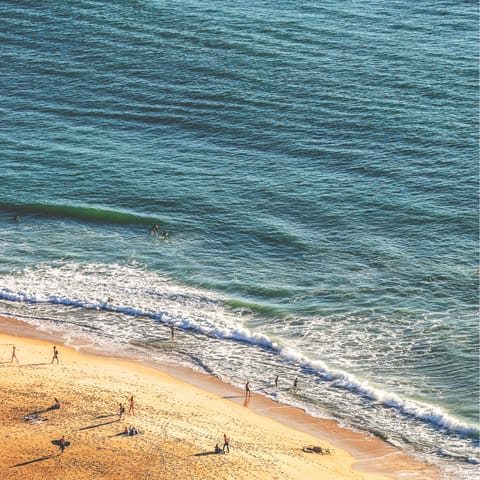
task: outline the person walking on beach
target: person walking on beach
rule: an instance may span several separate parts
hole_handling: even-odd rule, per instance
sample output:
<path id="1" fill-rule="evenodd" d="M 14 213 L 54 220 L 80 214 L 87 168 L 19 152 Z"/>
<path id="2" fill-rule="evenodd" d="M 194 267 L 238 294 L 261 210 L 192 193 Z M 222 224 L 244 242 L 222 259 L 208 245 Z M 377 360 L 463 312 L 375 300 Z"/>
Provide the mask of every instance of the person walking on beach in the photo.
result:
<path id="1" fill-rule="evenodd" d="M 19 361 L 16 355 L 16 348 L 14 345 L 12 348 L 12 351 L 11 362 L 13 362 L 14 358 L 18 364 L 19 362 Z"/>
<path id="2" fill-rule="evenodd" d="M 250 386 L 250 382 L 247 382 L 245 385 L 245 397 L 247 398 L 251 396 Z"/>
<path id="3" fill-rule="evenodd" d="M 135 414 L 134 411 L 134 396 L 132 395 L 129 400 L 129 412 L 127 413 L 131 414 L 130 413 L 134 415 Z"/>
<path id="4" fill-rule="evenodd" d="M 54 363 L 55 359 L 57 364 L 59 363 L 58 352 L 58 348 L 57 350 L 56 346 L 53 346 L 53 355 L 51 363 Z"/>
<path id="5" fill-rule="evenodd" d="M 173 341 L 175 334 L 175 328 L 173 324 L 170 325 L 171 338 Z"/>
<path id="6" fill-rule="evenodd" d="M 223 435 L 224 439 L 223 450 L 224 454 L 226 449 L 228 454 L 229 452 L 229 439 L 226 434 Z"/>
<path id="7" fill-rule="evenodd" d="M 125 417 L 125 408 L 123 404 L 121 402 L 119 405 L 118 415 L 119 413 L 119 421 L 123 418 Z"/>

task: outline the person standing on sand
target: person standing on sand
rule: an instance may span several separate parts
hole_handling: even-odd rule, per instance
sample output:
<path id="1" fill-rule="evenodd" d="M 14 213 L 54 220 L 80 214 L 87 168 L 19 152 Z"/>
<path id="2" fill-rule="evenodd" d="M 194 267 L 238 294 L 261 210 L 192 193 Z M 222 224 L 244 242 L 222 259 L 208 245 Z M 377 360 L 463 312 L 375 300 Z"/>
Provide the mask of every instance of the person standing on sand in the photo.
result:
<path id="1" fill-rule="evenodd" d="M 223 447 L 223 451 L 224 453 L 226 448 L 227 452 L 228 454 L 229 452 L 229 438 L 224 433 L 224 442 Z"/>
<path id="2" fill-rule="evenodd" d="M 62 454 L 64 453 L 65 445 L 65 439 L 63 435 L 62 436 L 60 440 L 59 439 L 59 444 L 60 450 Z"/>
<path id="3" fill-rule="evenodd" d="M 51 363 L 54 363 L 55 359 L 57 364 L 59 363 L 58 352 L 58 351 L 56 347 L 57 346 L 53 346 L 53 355 Z"/>
<path id="4" fill-rule="evenodd" d="M 119 413 L 119 421 L 123 418 L 125 417 L 125 408 L 123 404 L 121 402 L 119 405 L 118 415 Z"/>
<path id="5" fill-rule="evenodd" d="M 13 362 L 14 358 L 18 364 L 19 362 L 19 361 L 16 355 L 16 348 L 14 345 L 12 348 L 12 351 L 11 362 Z"/>
<path id="6" fill-rule="evenodd" d="M 245 396 L 246 398 L 251 396 L 250 386 L 250 382 L 247 382 L 245 385 Z"/>
<path id="7" fill-rule="evenodd" d="M 134 396 L 132 395 L 129 400 L 129 412 L 127 413 L 131 414 L 130 413 L 134 415 Z"/>

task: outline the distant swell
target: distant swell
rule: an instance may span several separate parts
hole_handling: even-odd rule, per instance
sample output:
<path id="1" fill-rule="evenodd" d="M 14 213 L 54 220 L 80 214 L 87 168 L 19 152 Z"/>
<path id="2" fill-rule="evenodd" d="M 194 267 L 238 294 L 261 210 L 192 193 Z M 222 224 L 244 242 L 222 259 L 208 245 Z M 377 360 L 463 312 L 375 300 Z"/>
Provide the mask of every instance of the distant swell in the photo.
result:
<path id="1" fill-rule="evenodd" d="M 147 225 L 155 223 L 159 224 L 164 223 L 156 217 L 146 215 L 142 215 L 126 211 L 97 206 L 77 205 L 51 204 L 10 204 L 0 203 L 0 210 L 21 216 L 33 215 L 47 217 L 63 218 L 91 222 L 126 225 L 131 224 Z"/>

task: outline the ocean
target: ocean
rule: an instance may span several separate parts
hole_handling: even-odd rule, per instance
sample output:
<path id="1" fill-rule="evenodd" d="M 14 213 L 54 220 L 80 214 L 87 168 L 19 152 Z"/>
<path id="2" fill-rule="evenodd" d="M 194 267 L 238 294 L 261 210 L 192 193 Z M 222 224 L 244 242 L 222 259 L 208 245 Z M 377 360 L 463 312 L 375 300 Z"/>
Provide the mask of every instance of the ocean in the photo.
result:
<path id="1" fill-rule="evenodd" d="M 254 391 L 348 427 L 377 435 L 416 457 L 440 466 L 446 479 L 475 479 L 479 473 L 479 271 L 478 4 L 472 1 L 403 1 L 243 2 L 123 0 L 116 2 L 82 0 L 36 2 L 0 1 L 0 313 L 16 317 L 44 330 L 62 334 L 71 345 L 153 362 L 185 365 L 241 387 L 249 380 Z M 176 326 L 176 340 L 170 340 L 170 324 Z M 153 224 L 160 226 L 157 235 L 149 232 Z"/>

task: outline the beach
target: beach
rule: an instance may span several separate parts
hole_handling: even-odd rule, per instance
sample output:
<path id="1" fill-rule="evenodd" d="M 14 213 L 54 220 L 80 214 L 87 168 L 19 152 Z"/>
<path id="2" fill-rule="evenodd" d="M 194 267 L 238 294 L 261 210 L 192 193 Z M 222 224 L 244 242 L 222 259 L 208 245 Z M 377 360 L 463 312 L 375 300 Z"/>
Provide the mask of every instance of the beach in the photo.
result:
<path id="1" fill-rule="evenodd" d="M 14 475 L 27 478 L 57 462 L 76 462 L 75 479 L 89 458 L 103 466 L 95 476 L 132 477 L 116 472 L 129 464 L 142 477 L 167 477 L 174 468 L 191 476 L 295 478 L 309 465 L 314 475 L 377 474 L 405 480 L 435 478 L 425 465 L 435 465 L 444 480 L 478 480 L 480 464 L 479 266 L 478 61 L 479 10 L 473 2 L 162 2 L 119 2 L 78 0 L 65 2 L 2 2 L 1 55 L 4 89 L 0 89 L 2 162 L 0 181 L 0 316 L 21 321 L 0 320 L 1 333 L 48 342 L 37 350 L 18 343 L 19 366 L 10 362 L 13 340 L 0 346 L 2 401 L 11 455 L 2 459 L 0 479 Z M 139 414 L 125 420 L 145 432 L 130 441 L 118 434 L 126 425 L 114 419 L 120 402 L 126 403 L 134 394 Z M 46 421 L 31 425 L 22 420 L 26 414 L 52 405 L 56 394 L 66 404 L 63 411 L 45 411 Z M 227 432 L 233 448 L 228 457 L 208 454 Z M 305 445 L 333 445 L 334 456 L 302 452 Z M 61 438 L 62 430 L 71 443 L 61 458 L 52 440 Z M 92 357 L 69 361 L 67 347 Z M 251 382 L 252 400 L 244 406 L 245 382 Z M 50 365 L 54 344 L 59 348 L 59 364 Z M 186 399 L 196 407 L 189 417 Z M 280 425 L 282 434 L 267 433 Z M 202 465 L 208 473 L 193 474 Z"/>
<path id="2" fill-rule="evenodd" d="M 277 404 L 253 392 L 250 399 L 245 399 L 244 392 L 224 384 L 207 375 L 199 376 L 179 369 L 179 378 L 150 366 L 124 360 L 79 352 L 62 344 L 59 338 L 32 328 L 17 320 L 0 318 L 0 386 L 2 401 L 0 417 L 3 433 L 0 438 L 0 479 L 5 480 L 25 478 L 40 479 L 116 479 L 120 478 L 173 479 L 182 478 L 251 480 L 255 479 L 382 480 L 398 478 L 437 479 L 436 471 L 377 439 L 343 429 L 331 422 L 311 418 L 299 410 Z M 229 453 L 213 453 L 216 443 L 223 449 L 224 433 L 230 438 Z M 62 453 L 58 442 L 62 436 L 69 442 Z M 141 433 L 132 436 L 123 432 L 131 426 Z M 53 361 L 53 345 L 58 349 L 58 363 Z M 125 405 L 125 415 L 119 418 L 119 404 Z M 55 408 L 55 398 L 61 402 L 61 408 Z M 132 395 L 135 409 L 129 412 Z M 323 454 L 310 449 L 320 446 Z M 16 358 L 11 358 L 14 345 Z"/>

